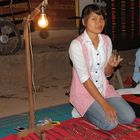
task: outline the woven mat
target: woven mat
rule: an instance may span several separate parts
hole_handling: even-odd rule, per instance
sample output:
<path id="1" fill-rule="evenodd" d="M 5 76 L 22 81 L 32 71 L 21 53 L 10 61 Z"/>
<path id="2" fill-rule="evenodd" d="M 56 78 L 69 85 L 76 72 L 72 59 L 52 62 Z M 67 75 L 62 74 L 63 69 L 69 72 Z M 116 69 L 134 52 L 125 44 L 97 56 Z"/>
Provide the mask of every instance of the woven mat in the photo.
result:
<path id="1" fill-rule="evenodd" d="M 73 119 L 66 121 L 63 122 L 59 125 L 54 126 L 53 128 L 49 130 L 45 130 L 43 134 L 44 134 L 45 140 L 139 140 L 140 138 L 140 119 L 136 119 L 131 125 L 119 125 L 114 129 L 110 131 L 106 131 L 99 129 L 98 128 L 82 118 L 76 118 L 78 119 Z M 39 136 L 36 136 L 38 135 L 34 133 L 22 138 L 17 138 L 17 137 L 12 135 L 7 137 L 4 139 L 0 139 L 1 140 L 40 140 Z"/>
<path id="2" fill-rule="evenodd" d="M 114 129 L 110 131 L 106 131 L 99 129 L 95 126 L 90 123 L 82 118 L 77 118 L 79 119 L 72 119 L 68 121 L 64 121 L 61 125 L 57 126 L 54 128 L 48 131 L 46 131 L 46 134 L 47 138 L 52 140 L 55 138 L 73 140 L 94 140 L 92 139 L 97 140 L 139 140 L 140 138 L 140 119 L 136 119 L 133 123 L 134 124 L 128 125 L 119 125 Z"/>

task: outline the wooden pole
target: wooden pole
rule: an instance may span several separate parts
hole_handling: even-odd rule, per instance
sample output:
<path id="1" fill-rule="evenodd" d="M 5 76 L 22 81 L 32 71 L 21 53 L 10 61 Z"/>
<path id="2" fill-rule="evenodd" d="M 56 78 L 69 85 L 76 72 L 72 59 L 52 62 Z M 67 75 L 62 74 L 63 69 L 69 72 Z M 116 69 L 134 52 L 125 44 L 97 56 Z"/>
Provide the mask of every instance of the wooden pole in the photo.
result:
<path id="1" fill-rule="evenodd" d="M 30 15 L 29 15 L 26 22 L 25 21 L 24 30 L 24 36 L 25 44 L 26 60 L 27 73 L 28 81 L 28 95 L 29 101 L 28 99 L 29 103 L 29 128 L 33 128 L 35 126 L 34 124 L 35 120 L 34 113 L 34 97 L 32 91 L 32 69 L 31 62 L 30 47 L 30 38 L 31 40 L 30 36 L 30 32 L 29 30 L 30 22 L 29 24 L 28 20 L 30 17 Z"/>
<path id="2" fill-rule="evenodd" d="M 27 74 L 28 80 L 28 88 L 29 92 L 28 90 L 29 106 L 29 128 L 33 128 L 35 127 L 35 123 L 34 108 L 34 98 L 32 90 L 32 68 L 31 61 L 30 46 L 31 39 L 30 36 L 30 32 L 29 28 L 30 24 L 30 21 L 34 19 L 36 15 L 40 12 L 39 9 L 42 4 L 48 5 L 47 4 L 49 3 L 47 2 L 49 1 L 45 0 L 43 2 L 38 5 L 35 9 L 35 10 L 32 11 L 30 15 L 29 14 L 27 18 L 24 22 L 24 39 L 25 43 L 26 59 Z"/>
<path id="3" fill-rule="evenodd" d="M 80 16 L 79 13 L 79 0 L 75 0 L 75 10 L 76 16 Z M 79 27 L 79 21 L 80 20 L 76 19 L 76 27 L 80 28 Z"/>

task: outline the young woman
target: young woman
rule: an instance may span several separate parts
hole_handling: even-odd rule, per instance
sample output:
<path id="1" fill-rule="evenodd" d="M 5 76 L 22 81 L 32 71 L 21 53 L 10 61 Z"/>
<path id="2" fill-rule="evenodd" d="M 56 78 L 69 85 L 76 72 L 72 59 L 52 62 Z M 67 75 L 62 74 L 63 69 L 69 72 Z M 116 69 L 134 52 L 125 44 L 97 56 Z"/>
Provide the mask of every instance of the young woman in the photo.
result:
<path id="1" fill-rule="evenodd" d="M 84 32 L 82 34 L 72 41 L 69 50 L 69 55 L 71 60 L 73 64 L 73 75 L 71 87 L 70 92 L 70 102 L 83 117 L 90 121 L 98 127 L 105 130 L 110 130 L 116 127 L 119 123 L 130 124 L 135 118 L 135 114 L 133 110 L 129 105 L 115 90 L 108 82 L 106 77 L 111 75 L 115 66 L 116 68 L 121 61 L 122 61 L 122 57 L 115 55 L 117 54 L 112 54 L 112 44 L 110 38 L 106 35 L 100 33 L 104 30 L 105 22 L 105 14 L 103 10 L 96 5 L 92 4 L 87 6 L 83 9 L 82 16 L 82 22 L 85 28 Z"/>

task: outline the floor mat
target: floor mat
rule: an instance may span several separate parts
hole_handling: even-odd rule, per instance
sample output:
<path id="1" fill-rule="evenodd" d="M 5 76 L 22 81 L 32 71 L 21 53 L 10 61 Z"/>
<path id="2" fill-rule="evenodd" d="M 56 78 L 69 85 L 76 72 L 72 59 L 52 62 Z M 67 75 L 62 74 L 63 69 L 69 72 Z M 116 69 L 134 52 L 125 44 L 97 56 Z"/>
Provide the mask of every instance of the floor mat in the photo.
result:
<path id="1" fill-rule="evenodd" d="M 71 114 L 72 106 L 69 104 L 62 104 L 64 105 L 59 105 L 54 107 L 46 108 L 38 110 L 35 113 L 35 124 L 36 124 L 41 120 L 43 120 L 47 118 L 50 118 L 55 121 L 60 121 L 68 120 L 72 118 Z M 20 114 L 19 114 L 7 117 L 1 118 L 0 119 L 0 138 L 4 137 L 11 134 L 15 134 L 18 132 L 14 129 L 19 126 L 24 128 L 28 128 L 28 113 L 22 113 Z M 140 102 L 139 97 L 129 95 L 128 97 L 127 95 L 125 99 L 128 100 L 136 112 L 137 117 L 140 117 Z M 134 101 L 139 100 L 137 103 L 132 103 L 134 99 Z"/>
<path id="2" fill-rule="evenodd" d="M 45 140 L 139 140 L 140 136 L 140 119 L 137 118 L 132 124 L 128 125 L 124 125 L 120 124 L 114 129 L 110 131 L 105 131 L 98 128 L 89 122 L 82 118 L 75 118 L 77 119 L 72 119 L 65 121 L 63 121 L 60 125 L 56 125 L 52 128 L 48 130 L 44 130 L 42 133 L 42 139 Z M 4 139 L 2 140 L 40 140 L 40 136 L 35 133 L 31 133 L 24 137 L 19 137 L 16 135 L 10 135 Z"/>
<path id="3" fill-rule="evenodd" d="M 114 129 L 110 131 L 105 131 L 98 128 L 94 125 L 82 118 L 76 118 L 78 119 L 73 119 L 66 121 L 62 122 L 61 124 L 57 126 L 52 129 L 45 131 L 46 135 L 46 139 L 47 137 L 48 139 L 52 137 L 53 138 L 58 137 L 56 138 L 63 139 L 70 138 L 70 140 L 79 140 L 77 139 L 84 140 L 121 140 L 138 140 L 140 137 L 140 119 L 137 118 L 131 125 L 126 125 L 120 124 Z"/>
<path id="4" fill-rule="evenodd" d="M 60 121 L 60 122 L 62 121 L 71 119 L 73 117 L 71 116 L 72 106 L 69 104 L 63 104 L 61 105 L 60 105 L 48 108 L 41 109 L 36 111 L 35 114 L 35 124 L 39 123 L 41 120 L 45 120 L 46 118 L 50 118 L 54 121 Z M 0 138 L 4 137 L 11 134 L 16 134 L 17 132 L 18 131 L 14 129 L 17 128 L 19 126 L 24 128 L 28 128 L 28 113 L 22 113 L 20 114 L 14 115 L 2 118 L 0 118 Z"/>

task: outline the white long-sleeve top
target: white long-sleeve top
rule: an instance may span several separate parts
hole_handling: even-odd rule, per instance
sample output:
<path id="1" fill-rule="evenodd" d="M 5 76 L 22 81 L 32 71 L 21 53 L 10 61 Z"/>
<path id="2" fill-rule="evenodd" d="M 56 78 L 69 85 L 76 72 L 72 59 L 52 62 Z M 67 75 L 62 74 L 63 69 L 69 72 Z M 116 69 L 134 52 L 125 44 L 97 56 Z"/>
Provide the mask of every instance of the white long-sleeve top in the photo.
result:
<path id="1" fill-rule="evenodd" d="M 78 75 L 80 82 L 83 83 L 90 78 L 96 86 L 101 93 L 103 90 L 103 79 L 102 79 L 104 72 L 104 68 L 107 63 L 108 60 L 111 55 L 112 51 L 112 44 L 110 39 L 108 36 L 108 41 L 110 42 L 106 43 L 110 45 L 106 47 L 105 48 L 105 43 L 100 33 L 99 36 L 99 44 L 97 50 L 94 46 L 86 31 L 86 29 L 82 35 L 83 40 L 87 49 L 89 61 L 89 66 L 91 71 L 90 74 L 91 74 L 90 76 L 87 67 L 87 65 L 84 56 L 83 51 L 81 47 L 80 42 L 76 40 L 73 40 L 70 45 L 69 52 L 70 59 L 72 60 L 73 66 L 75 69 Z"/>

